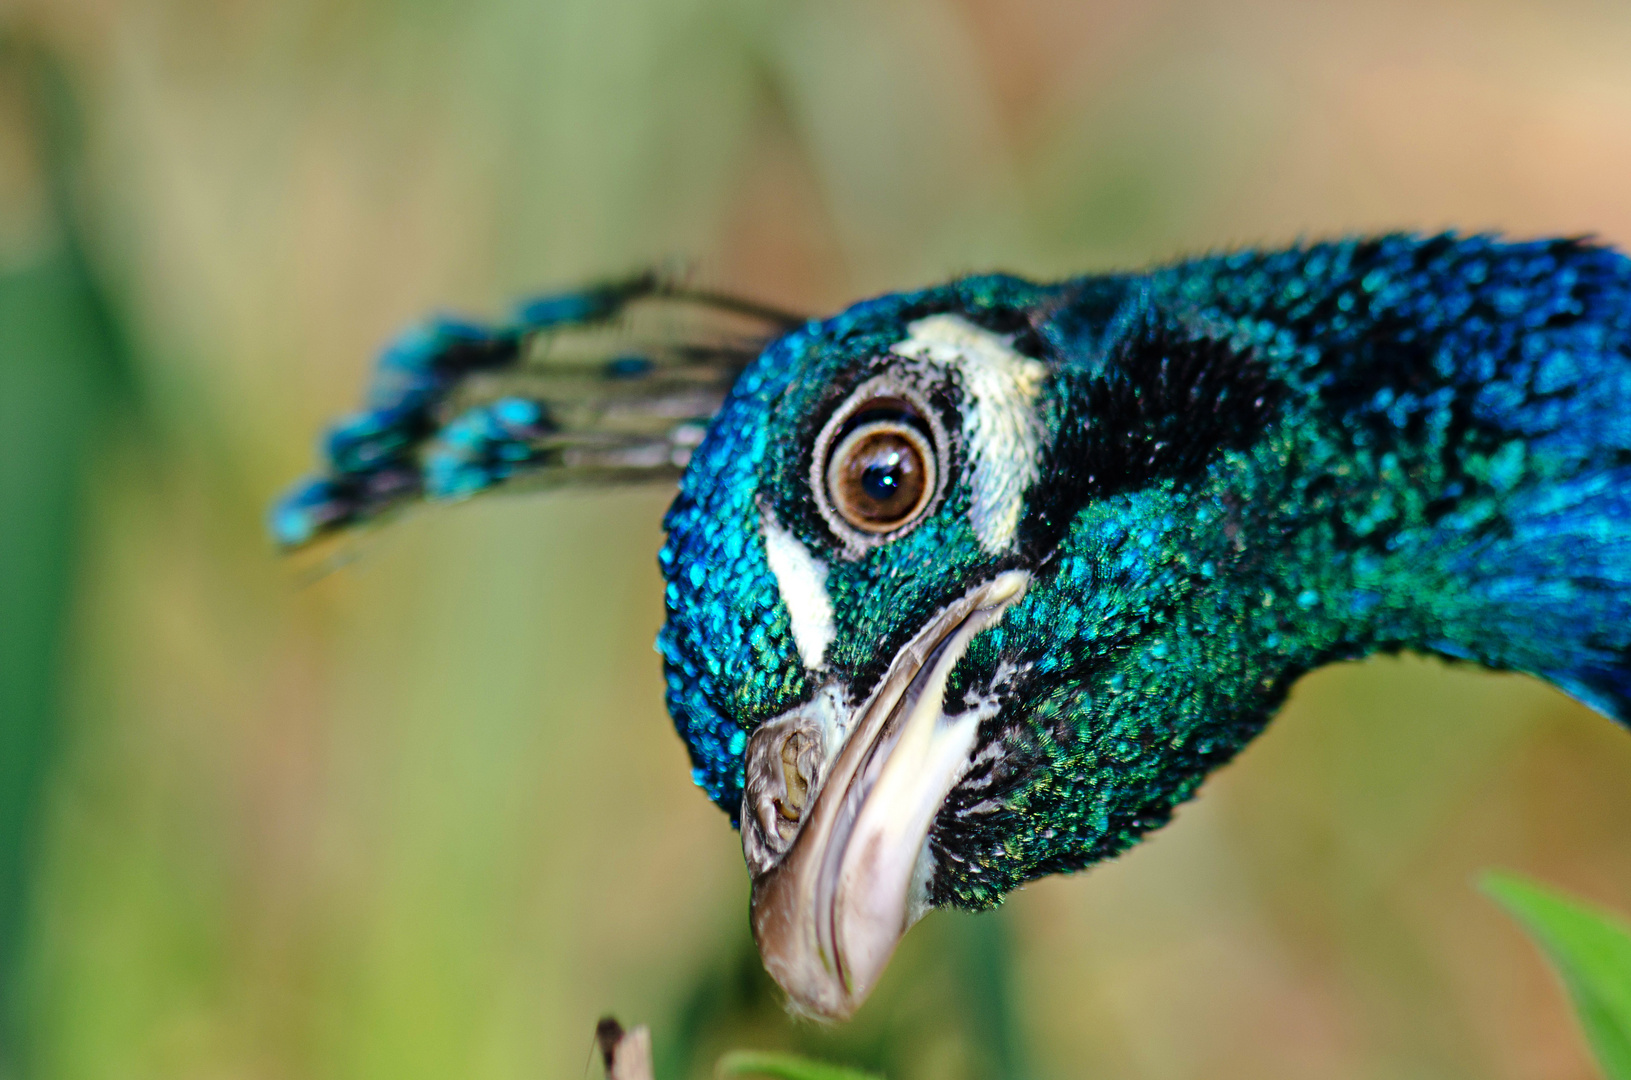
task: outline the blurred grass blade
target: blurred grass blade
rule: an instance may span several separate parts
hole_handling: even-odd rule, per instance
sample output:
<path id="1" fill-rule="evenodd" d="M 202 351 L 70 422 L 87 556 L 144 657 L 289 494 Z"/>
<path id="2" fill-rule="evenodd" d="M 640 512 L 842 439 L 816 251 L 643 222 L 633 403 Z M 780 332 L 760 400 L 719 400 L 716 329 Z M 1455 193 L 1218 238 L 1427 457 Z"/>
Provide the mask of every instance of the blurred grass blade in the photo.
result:
<path id="1" fill-rule="evenodd" d="M 1485 876 L 1482 887 L 1522 924 L 1546 953 L 1568 989 L 1583 1029 L 1608 1080 L 1631 1080 L 1631 929 L 1621 919 L 1514 875 L 1495 873 Z"/>
<path id="2" fill-rule="evenodd" d="M 67 610 L 71 600 L 83 460 L 99 415 L 94 373 L 99 366 L 96 340 L 87 332 L 81 283 L 68 265 L 56 261 L 24 272 L 0 275 L 0 1006 L 4 1007 L 0 1056 L 15 1070 L 21 1035 L 17 979 L 23 951 L 24 924 L 42 788 L 58 738 L 60 666 Z"/>
<path id="3" fill-rule="evenodd" d="M 71 92 L 60 68 L 45 50 L 24 39 L 0 37 L 0 71 L 6 93 L 22 94 L 24 115 L 40 152 L 40 180 L 47 193 L 49 245 L 24 264 L 0 270 L 0 1074 L 19 1077 L 28 1071 L 27 1025 L 20 985 L 30 887 L 44 787 L 59 739 L 61 663 L 74 581 L 85 464 L 109 419 L 108 404 L 127 380 L 123 336 L 84 252 L 71 208 L 78 134 Z"/>
<path id="4" fill-rule="evenodd" d="M 986 1075 L 992 1080 L 1018 1080 L 1031 1074 L 1025 1060 L 1024 1041 L 1014 997 L 1013 957 L 1016 952 L 1009 932 L 1011 913 L 1007 908 L 975 915 L 960 914 L 957 942 L 961 956 L 962 980 L 970 1005 L 968 1028 L 973 1048 L 984 1055 Z"/>
<path id="5" fill-rule="evenodd" d="M 764 1077 L 773 1080 L 881 1080 L 877 1075 L 784 1053 L 753 1051 L 733 1051 L 723 1056 L 717 1064 L 715 1074 L 721 1080 L 737 1077 Z"/>

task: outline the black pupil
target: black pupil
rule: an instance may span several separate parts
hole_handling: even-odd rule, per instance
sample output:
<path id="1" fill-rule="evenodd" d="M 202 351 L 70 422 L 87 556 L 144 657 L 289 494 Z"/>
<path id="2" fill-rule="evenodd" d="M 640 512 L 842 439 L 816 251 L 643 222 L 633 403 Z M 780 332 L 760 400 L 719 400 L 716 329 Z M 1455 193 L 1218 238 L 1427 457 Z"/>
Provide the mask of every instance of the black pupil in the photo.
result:
<path id="1" fill-rule="evenodd" d="M 886 455 L 886 460 L 866 466 L 861 476 L 861 485 L 866 494 L 879 501 L 887 501 L 899 492 L 903 477 L 899 452 L 891 451 Z"/>

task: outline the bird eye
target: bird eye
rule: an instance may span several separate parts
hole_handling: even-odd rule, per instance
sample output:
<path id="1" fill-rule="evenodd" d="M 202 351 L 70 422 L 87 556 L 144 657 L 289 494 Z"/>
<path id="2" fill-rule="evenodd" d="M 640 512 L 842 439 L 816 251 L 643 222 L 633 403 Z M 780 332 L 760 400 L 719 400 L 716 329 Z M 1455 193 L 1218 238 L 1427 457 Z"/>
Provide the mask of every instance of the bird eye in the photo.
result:
<path id="1" fill-rule="evenodd" d="M 853 528 L 871 534 L 891 533 L 914 520 L 927 506 L 936 488 L 936 457 L 921 420 L 899 402 L 878 402 L 877 406 L 858 409 L 827 460 L 826 490 L 834 510 Z"/>

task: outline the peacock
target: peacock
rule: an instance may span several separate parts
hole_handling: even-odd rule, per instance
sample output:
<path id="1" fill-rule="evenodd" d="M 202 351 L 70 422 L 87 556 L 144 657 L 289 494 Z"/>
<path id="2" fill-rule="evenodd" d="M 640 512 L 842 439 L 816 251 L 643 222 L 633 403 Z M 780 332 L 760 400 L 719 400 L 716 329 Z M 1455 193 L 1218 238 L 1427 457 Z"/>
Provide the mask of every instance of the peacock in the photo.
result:
<path id="1" fill-rule="evenodd" d="M 1591 240 L 1395 234 L 1209 255 L 1149 270 L 1041 283 L 994 273 L 865 301 L 817 320 L 649 273 L 533 300 L 500 325 L 437 318 L 404 334 L 382 352 L 366 406 L 328 431 L 320 469 L 273 508 L 270 529 L 285 548 L 379 520 L 418 500 L 457 500 L 500 487 L 678 480 L 661 552 L 667 619 L 657 638 L 672 721 L 689 750 L 694 781 L 738 828 L 752 880 L 751 922 L 765 965 L 800 1012 L 842 1020 L 869 995 L 904 932 L 931 907 L 989 908 L 1026 881 L 1085 868 L 1133 846 L 1264 729 L 1301 675 L 1332 662 L 1407 650 L 1540 677 L 1612 719 L 1631 723 L 1631 260 Z"/>

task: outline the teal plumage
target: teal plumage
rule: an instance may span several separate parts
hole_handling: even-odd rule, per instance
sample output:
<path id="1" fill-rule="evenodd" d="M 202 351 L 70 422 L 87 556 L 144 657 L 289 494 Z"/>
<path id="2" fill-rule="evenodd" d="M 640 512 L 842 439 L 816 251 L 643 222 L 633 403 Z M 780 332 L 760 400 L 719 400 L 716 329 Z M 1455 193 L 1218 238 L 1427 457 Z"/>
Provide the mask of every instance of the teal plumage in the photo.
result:
<path id="1" fill-rule="evenodd" d="M 671 713 L 691 752 L 696 782 L 741 825 L 764 872 L 796 844 L 806 781 L 815 798 L 860 715 L 919 634 L 969 590 L 1014 572 L 1025 590 L 946 664 L 940 725 L 972 716 L 974 740 L 945 793 L 938 792 L 912 885 L 930 905 L 992 906 L 1010 889 L 1044 874 L 1080 868 L 1126 849 L 1260 732 L 1298 677 L 1327 662 L 1406 649 L 1533 674 L 1616 719 L 1631 720 L 1631 261 L 1586 241 L 1393 236 L 1191 260 L 1151 272 L 1035 284 L 1004 275 L 868 301 L 778 336 L 741 373 L 685 468 L 661 555 L 668 619 L 659 639 Z M 835 519 L 831 432 L 851 400 L 868 395 L 901 412 L 939 458 L 921 513 L 880 540 Z M 755 780 L 754 732 L 798 721 L 824 748 L 813 764 L 782 764 Z M 779 842 L 752 816 L 756 787 L 771 785 L 792 807 L 795 839 Z M 989 507 L 1016 495 L 1011 529 Z M 391 459 L 412 469 L 412 440 Z"/>

